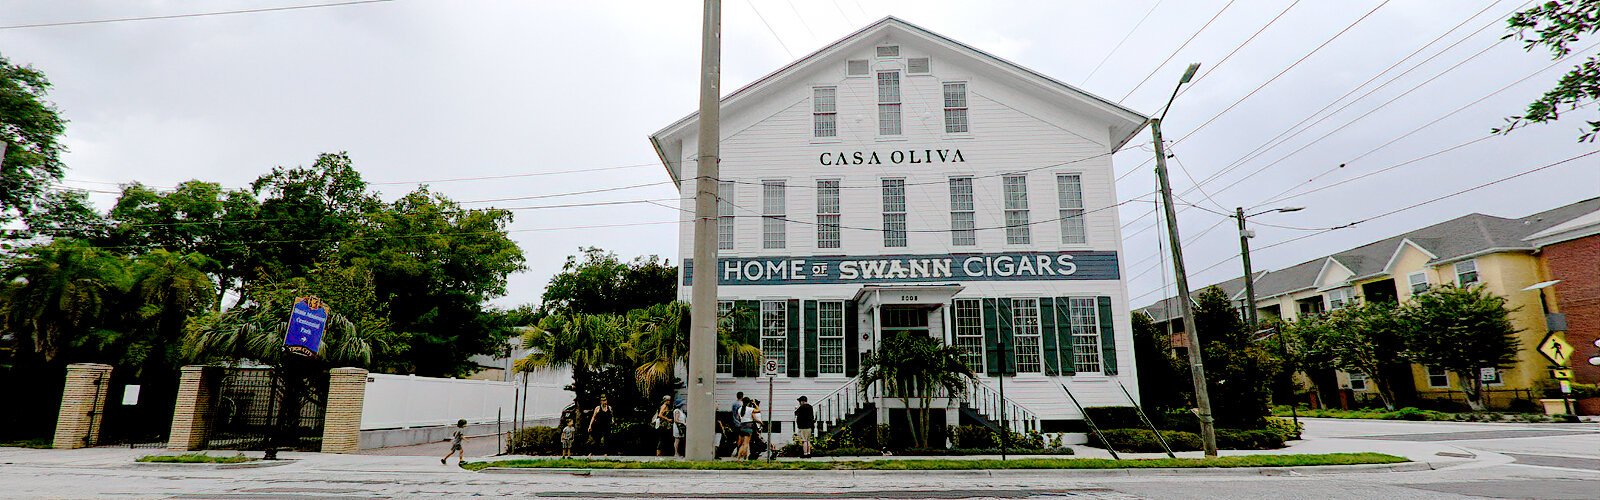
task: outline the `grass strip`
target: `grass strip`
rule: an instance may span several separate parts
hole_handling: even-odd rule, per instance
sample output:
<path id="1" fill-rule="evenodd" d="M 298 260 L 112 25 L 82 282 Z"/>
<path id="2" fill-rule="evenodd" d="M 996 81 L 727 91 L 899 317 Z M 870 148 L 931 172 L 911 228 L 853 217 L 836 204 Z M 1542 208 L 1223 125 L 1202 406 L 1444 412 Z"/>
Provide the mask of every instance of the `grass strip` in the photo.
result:
<path id="1" fill-rule="evenodd" d="M 52 443 L 50 438 L 34 438 L 28 439 L 0 442 L 0 447 L 11 447 L 37 449 L 48 449 L 52 448 Z"/>
<path id="2" fill-rule="evenodd" d="M 228 456 L 215 456 L 198 453 L 187 453 L 176 455 L 149 455 L 137 458 L 136 462 L 155 463 L 202 463 L 229 464 L 249 462 L 257 459 L 240 455 Z"/>
<path id="3" fill-rule="evenodd" d="M 1118 469 L 1141 468 L 1219 468 L 1378 464 L 1390 464 L 1408 462 L 1405 458 L 1379 453 L 1333 453 L 1329 454 L 1299 454 L 1230 456 L 1211 459 L 1177 458 L 1119 460 L 1080 458 L 1039 458 L 1006 460 L 982 459 L 896 459 L 833 461 L 686 461 L 676 460 L 642 461 L 574 459 L 530 459 L 463 463 L 462 467 L 471 470 L 480 470 L 491 467 L 508 468 L 637 469 L 722 470 L 968 470 L 991 469 Z"/>

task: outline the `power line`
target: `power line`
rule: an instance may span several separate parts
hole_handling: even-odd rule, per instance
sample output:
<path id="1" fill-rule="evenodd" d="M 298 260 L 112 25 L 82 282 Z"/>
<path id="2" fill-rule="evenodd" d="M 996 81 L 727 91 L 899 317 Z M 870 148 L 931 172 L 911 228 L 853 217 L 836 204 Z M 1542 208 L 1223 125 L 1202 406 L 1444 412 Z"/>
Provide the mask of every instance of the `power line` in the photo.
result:
<path id="1" fill-rule="evenodd" d="M 1274 24 L 1292 9 L 1299 4 L 1301 0 L 1296 0 L 1287 6 L 1265 24 L 1216 63 L 1210 66 L 1205 72 L 1196 77 L 1190 85 L 1179 90 L 1178 95 L 1180 96 L 1193 88 L 1197 84 L 1226 63 L 1236 54 Z"/>
<path id="2" fill-rule="evenodd" d="M 122 22 L 172 19 L 270 12 L 357 5 L 389 2 L 393 0 L 357 0 L 342 2 L 267 8 L 247 9 L 184 14 L 119 18 L 27 24 L 0 26 L 0 30 L 69 26 L 99 24 Z"/>
<path id="3" fill-rule="evenodd" d="M 367 181 L 366 184 L 371 185 L 441 184 L 446 183 L 536 177 L 580 173 L 587 173 L 659 166 L 657 162 L 571 169 L 564 170 L 470 177 L 443 178 L 414 180 L 379 181 Z M 139 181 L 127 181 L 123 182 L 90 180 L 86 179 L 68 179 L 62 181 L 104 185 L 122 186 L 139 183 Z M 177 189 L 182 184 L 171 186 L 156 186 L 144 185 L 152 189 L 163 190 Z"/>
<path id="4" fill-rule="evenodd" d="M 791 59 L 795 58 L 793 53 L 784 42 L 781 36 L 779 36 L 770 24 L 757 8 L 751 0 L 746 0 L 747 5 L 753 10 L 758 18 L 774 37 L 786 53 Z"/>
<path id="5" fill-rule="evenodd" d="M 1186 47 L 1198 36 L 1203 32 L 1217 19 L 1233 5 L 1236 0 L 1230 0 L 1225 5 L 1177 48 L 1175 49 L 1145 77 L 1122 97 L 1118 100 L 1119 102 L 1126 101 L 1129 97 L 1135 93 L 1180 52 Z"/>
<path id="6" fill-rule="evenodd" d="M 1079 84 L 1081 86 L 1086 85 L 1088 82 L 1104 65 L 1131 37 L 1158 8 L 1161 4 L 1163 0 L 1157 0 L 1119 42 L 1114 46 Z"/>

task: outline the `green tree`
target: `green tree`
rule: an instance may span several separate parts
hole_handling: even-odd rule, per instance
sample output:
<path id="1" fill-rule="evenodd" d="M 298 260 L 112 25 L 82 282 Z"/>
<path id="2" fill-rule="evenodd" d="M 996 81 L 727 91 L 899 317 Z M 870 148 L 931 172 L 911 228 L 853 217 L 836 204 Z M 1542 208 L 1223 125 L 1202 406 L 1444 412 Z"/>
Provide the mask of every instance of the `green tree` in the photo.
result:
<path id="1" fill-rule="evenodd" d="M 938 339 L 901 332 L 885 339 L 879 344 L 879 348 L 864 359 L 861 368 L 861 391 L 867 391 L 870 385 L 877 384 L 882 388 L 884 396 L 900 398 L 907 409 L 907 424 L 916 448 L 928 448 L 932 426 L 929 411 L 933 397 L 959 398 L 977 377 L 962 360 L 963 351 L 958 347 L 946 344 Z M 910 411 L 912 398 L 919 402 L 917 413 Z M 920 414 L 920 419 L 912 419 L 912 413 Z"/>
<path id="2" fill-rule="evenodd" d="M 1406 340 L 1405 326 L 1401 321 L 1401 307 L 1391 302 L 1363 302 L 1333 312 L 1328 321 L 1329 327 L 1323 334 L 1317 347 L 1329 356 L 1333 367 L 1346 372 L 1365 374 L 1377 390 L 1381 401 L 1387 409 L 1393 410 L 1396 406 L 1393 380 L 1387 375 L 1403 364 Z"/>
<path id="3" fill-rule="evenodd" d="M 675 301 L 632 311 L 627 316 L 632 334 L 629 344 L 632 358 L 638 363 L 636 374 L 641 391 L 651 393 L 651 389 L 672 382 L 675 368 L 686 363 L 689 349 L 690 309 L 688 302 Z M 762 356 L 759 348 L 739 340 L 733 333 L 733 311 L 721 316 L 717 322 L 718 352 L 731 354 L 739 363 L 759 363 Z"/>
<path id="4" fill-rule="evenodd" d="M 622 314 L 628 311 L 675 300 L 677 270 L 666 261 L 653 256 L 635 258 L 632 262 L 623 262 L 613 253 L 597 248 L 581 248 L 582 256 L 569 256 L 561 272 L 552 278 L 543 293 L 541 310 L 550 313 Z"/>
<path id="5" fill-rule="evenodd" d="M 1328 314 L 1303 314 L 1290 321 L 1276 321 L 1274 326 L 1283 336 L 1288 353 L 1288 364 L 1298 371 L 1305 374 L 1306 378 L 1312 385 L 1312 389 L 1322 401 L 1337 401 L 1337 380 L 1333 370 L 1337 369 L 1328 340 L 1334 326 Z"/>
<path id="6" fill-rule="evenodd" d="M 169 191 L 160 191 L 137 183 L 124 186 L 116 202 L 106 216 L 108 227 L 105 235 L 96 241 L 106 246 L 124 249 L 130 255 L 162 249 L 181 254 L 200 253 L 212 261 L 205 269 L 216 285 L 210 306 L 219 308 L 224 295 L 242 286 L 239 282 L 247 277 L 243 260 L 253 245 L 260 224 L 280 223 L 256 221 L 258 205 L 249 191 L 226 190 L 216 183 L 190 180 Z"/>
<path id="7" fill-rule="evenodd" d="M 51 84 L 43 73 L 30 66 L 18 66 L 0 54 L 0 143 L 4 144 L 4 153 L 0 160 L 0 217 L 0 225 L 19 218 L 28 219 L 49 194 L 52 186 L 62 179 L 64 167 L 60 157 L 66 148 L 59 141 L 64 132 L 66 122 L 47 97 Z"/>
<path id="8" fill-rule="evenodd" d="M 1184 390 L 1185 384 L 1177 382 L 1185 380 L 1183 372 L 1179 368 L 1180 362 L 1173 354 L 1171 339 L 1163 329 L 1158 329 L 1148 314 L 1138 313 L 1132 315 L 1135 357 L 1139 379 L 1138 388 L 1142 404 L 1151 414 L 1159 414 L 1171 409 L 1182 407 L 1188 396 Z"/>
<path id="9" fill-rule="evenodd" d="M 1265 417 L 1270 414 L 1270 388 L 1277 366 L 1264 346 L 1258 344 L 1227 296 L 1220 288 L 1213 286 L 1205 289 L 1195 296 L 1194 316 L 1200 337 L 1214 416 L 1219 427 L 1246 428 L 1258 428 L 1265 425 Z"/>
<path id="10" fill-rule="evenodd" d="M 338 261 L 371 270 L 379 300 L 388 305 L 391 324 L 396 332 L 404 332 L 405 353 L 393 359 L 392 370 L 434 376 L 457 376 L 476 368 L 467 360 L 471 355 L 501 351 L 512 330 L 498 322 L 494 312 L 483 307 L 488 300 L 505 294 L 508 274 L 524 269 L 524 256 L 519 246 L 507 236 L 506 227 L 513 219 L 509 211 L 491 209 L 467 210 L 440 194 L 421 188 L 364 214 L 355 235 L 339 247 Z"/>
<path id="11" fill-rule="evenodd" d="M 0 271 L 0 281 L 8 283 L 3 300 L 4 329 L 16 336 L 19 362 L 53 363 L 69 343 L 80 340 L 115 314 L 115 303 L 127 288 L 126 265 L 117 258 L 79 240 L 59 239 L 48 243 L 27 248 Z"/>
<path id="12" fill-rule="evenodd" d="M 322 153 L 310 167 L 277 168 L 251 182 L 252 195 L 261 201 L 254 215 L 260 223 L 246 224 L 243 239 L 253 243 L 242 264 L 252 279 L 262 275 L 274 279 L 285 279 L 306 274 L 319 262 L 332 256 L 337 248 L 355 235 L 364 215 L 379 208 L 380 200 L 371 192 L 347 153 Z"/>
<path id="13" fill-rule="evenodd" d="M 180 254 L 160 249 L 135 258 L 131 267 L 131 291 L 138 309 L 136 314 L 148 324 L 145 345 L 148 354 L 141 364 L 140 373 L 167 371 L 176 368 L 177 354 L 189 318 L 208 309 L 215 294 L 214 283 L 204 270 L 214 263 L 197 252 Z"/>
<path id="14" fill-rule="evenodd" d="M 242 305 L 225 311 L 210 311 L 193 317 L 186 323 L 182 354 L 183 359 L 196 363 L 238 363 L 251 360 L 264 362 L 274 360 L 281 354 L 283 341 L 294 302 L 299 296 L 316 296 L 329 305 L 329 318 L 324 332 L 320 358 L 332 365 L 376 368 L 378 360 L 405 346 L 397 346 L 387 322 L 387 311 L 376 295 L 371 273 L 364 269 L 327 264 L 316 267 L 309 275 L 279 283 L 250 285 L 256 289 L 246 291 L 254 299 Z"/>
<path id="15" fill-rule="evenodd" d="M 1554 59 L 1566 58 L 1573 53 L 1575 43 L 1600 30 L 1600 0 L 1549 0 L 1515 14 L 1508 20 L 1508 33 L 1505 38 L 1515 38 L 1523 42 L 1526 51 L 1543 48 L 1549 51 Z M 1495 133 L 1507 133 L 1529 123 L 1543 123 L 1557 120 L 1563 110 L 1571 111 L 1600 99 L 1600 55 L 1591 55 L 1561 78 L 1555 86 L 1529 105 L 1522 115 L 1510 117 L 1504 127 L 1495 129 Z M 1589 128 L 1580 135 L 1580 141 L 1593 141 L 1600 132 L 1600 120 L 1586 122 Z"/>
<path id="16" fill-rule="evenodd" d="M 1520 342 L 1515 336 L 1520 330 L 1511 323 L 1505 299 L 1488 291 L 1481 286 L 1467 288 L 1445 285 L 1415 296 L 1413 304 L 1403 309 L 1400 321 L 1404 324 L 1405 357 L 1416 363 L 1443 368 L 1456 373 L 1469 405 L 1475 411 L 1485 410 L 1479 369 L 1508 367 L 1513 364 Z"/>
<path id="17" fill-rule="evenodd" d="M 515 369 L 524 372 L 568 368 L 572 369 L 574 380 L 573 389 L 583 404 L 592 404 L 599 398 L 586 383 L 593 373 L 612 366 L 624 366 L 630 363 L 626 328 L 623 319 L 615 315 L 557 314 L 547 316 L 537 325 L 527 330 L 522 337 L 523 347 L 530 350 L 527 355 L 516 362 Z"/>
<path id="18" fill-rule="evenodd" d="M 73 190 L 48 191 L 37 203 L 26 221 L 27 230 L 20 235 L 27 237 L 68 238 L 90 241 L 101 241 L 106 235 L 108 223 L 90 201 L 86 192 Z"/>

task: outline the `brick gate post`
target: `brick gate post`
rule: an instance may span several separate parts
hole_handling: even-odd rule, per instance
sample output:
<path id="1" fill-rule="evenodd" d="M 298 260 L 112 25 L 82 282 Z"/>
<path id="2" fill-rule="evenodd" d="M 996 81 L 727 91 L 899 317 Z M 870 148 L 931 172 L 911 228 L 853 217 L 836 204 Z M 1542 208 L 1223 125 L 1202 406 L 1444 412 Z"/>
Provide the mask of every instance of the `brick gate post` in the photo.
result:
<path id="1" fill-rule="evenodd" d="M 200 449 L 206 442 L 210 429 L 211 387 L 208 380 L 206 366 L 182 366 L 167 448 L 176 451 L 188 451 Z"/>
<path id="2" fill-rule="evenodd" d="M 102 424 L 112 369 L 110 365 L 91 363 L 78 363 L 68 365 L 52 447 L 58 449 L 75 449 L 97 444 Z"/>
<path id="3" fill-rule="evenodd" d="M 364 404 L 364 396 L 368 373 L 366 369 L 345 367 L 330 370 L 326 405 L 323 426 L 324 430 L 321 451 L 325 453 L 353 453 L 360 450 L 360 425 Z"/>

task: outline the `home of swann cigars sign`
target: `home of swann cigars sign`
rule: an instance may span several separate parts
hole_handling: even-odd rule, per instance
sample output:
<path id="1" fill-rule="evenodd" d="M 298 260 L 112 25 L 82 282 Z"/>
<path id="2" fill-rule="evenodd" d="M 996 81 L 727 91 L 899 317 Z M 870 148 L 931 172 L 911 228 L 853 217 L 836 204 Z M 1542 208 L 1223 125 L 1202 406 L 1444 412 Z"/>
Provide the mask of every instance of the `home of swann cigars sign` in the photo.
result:
<path id="1" fill-rule="evenodd" d="M 1071 251 L 1067 252 L 1010 252 L 986 254 L 956 254 L 804 257 L 732 257 L 719 259 L 717 274 L 721 285 L 759 285 L 979 281 L 1098 280 L 1112 280 L 1120 278 L 1116 251 Z M 692 284 L 694 260 L 685 258 L 682 282 L 686 286 Z"/>

